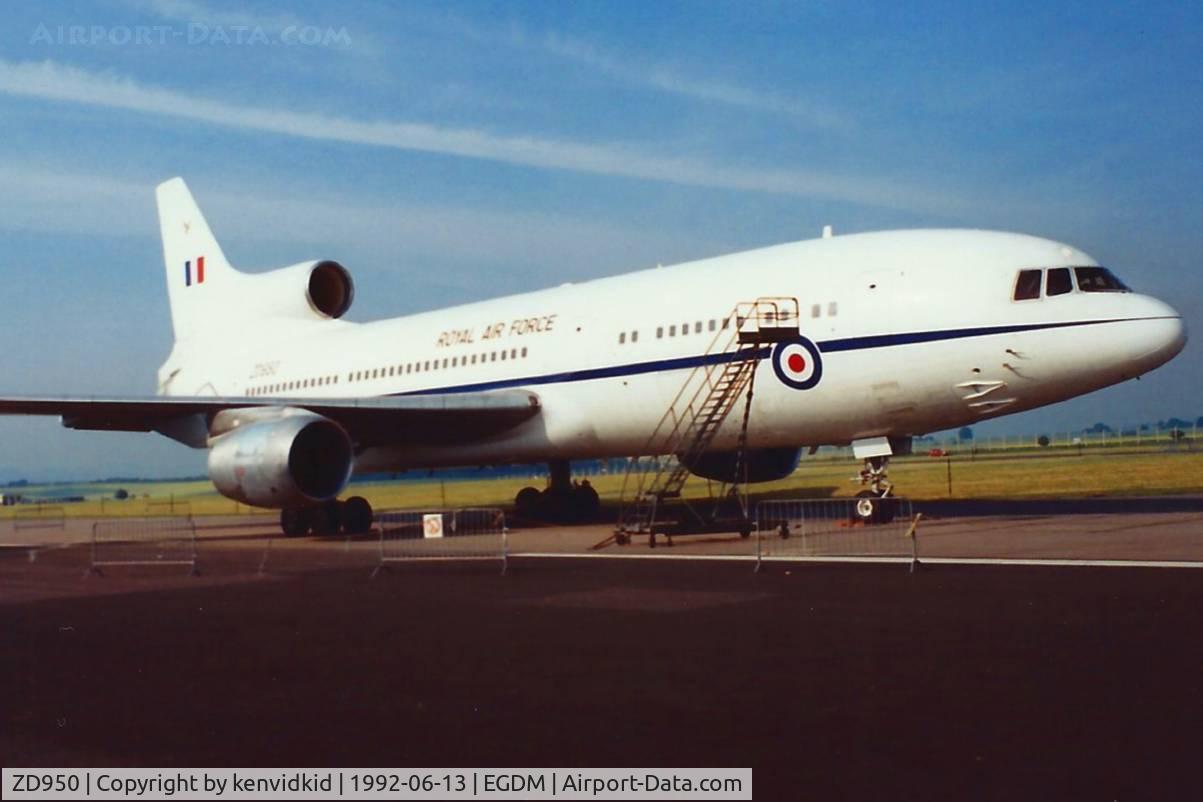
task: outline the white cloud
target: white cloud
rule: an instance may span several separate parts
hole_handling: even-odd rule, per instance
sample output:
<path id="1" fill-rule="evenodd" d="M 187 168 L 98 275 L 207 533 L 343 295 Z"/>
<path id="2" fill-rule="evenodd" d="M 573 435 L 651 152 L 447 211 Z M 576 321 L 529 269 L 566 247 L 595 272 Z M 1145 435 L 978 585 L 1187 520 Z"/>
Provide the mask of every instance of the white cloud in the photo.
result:
<path id="1" fill-rule="evenodd" d="M 619 80 L 694 99 L 785 115 L 800 123 L 817 128 L 843 130 L 853 128 L 851 118 L 815 103 L 806 103 L 790 97 L 762 90 L 756 90 L 726 82 L 693 78 L 665 65 L 631 60 L 607 53 L 586 42 L 559 34 L 551 33 L 539 40 L 539 46 L 551 54 L 581 63 Z M 525 33 L 512 30 L 512 41 L 522 45 L 528 41 Z"/>
<path id="2" fill-rule="evenodd" d="M 279 32 L 291 27 L 299 28 L 305 24 L 300 19 L 289 14 L 255 14 L 233 9 L 219 9 L 194 0 L 144 0 L 136 4 L 149 12 L 165 20 L 214 26 L 260 28 L 266 31 Z"/>
<path id="3" fill-rule="evenodd" d="M 262 109 L 145 85 L 115 74 L 91 72 L 50 61 L 14 63 L 0 60 L 0 93 L 163 116 L 292 137 L 442 154 L 541 168 L 713 188 L 840 201 L 864 205 L 955 216 L 965 210 L 969 202 L 954 195 L 887 179 L 836 175 L 815 171 L 720 165 L 686 157 L 668 156 L 621 146 L 497 134 L 477 129 L 442 127 L 421 122 L 375 121 L 279 109 Z"/>
<path id="4" fill-rule="evenodd" d="M 495 210 L 448 205 L 391 203 L 362 198 L 324 195 L 317 201 L 295 193 L 275 195 L 254 191 L 197 191 L 197 199 L 232 261 L 239 262 L 239 252 L 272 253 L 274 262 L 239 265 L 251 269 L 281 266 L 291 252 L 298 257 L 350 259 L 349 253 L 372 261 L 360 267 L 412 277 L 420 275 L 422 284 L 479 292 L 482 266 L 521 266 L 523 274 L 506 277 L 507 289 L 527 289 L 567 280 L 575 280 L 708 255 L 724 250 L 723 244 L 691 232 L 671 232 L 658 227 L 640 230 L 609 223 L 541 211 Z M 158 238 L 158 227 L 153 198 L 154 180 L 137 181 L 0 163 L 0 229 L 83 235 Z M 237 188 L 237 179 L 210 177 L 206 183 Z"/>

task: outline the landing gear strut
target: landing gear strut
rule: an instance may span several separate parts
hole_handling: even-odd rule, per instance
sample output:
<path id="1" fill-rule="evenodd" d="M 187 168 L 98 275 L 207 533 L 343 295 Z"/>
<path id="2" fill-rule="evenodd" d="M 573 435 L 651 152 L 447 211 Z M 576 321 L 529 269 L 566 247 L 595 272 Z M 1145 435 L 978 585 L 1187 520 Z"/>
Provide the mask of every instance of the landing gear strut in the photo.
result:
<path id="1" fill-rule="evenodd" d="M 568 460 L 558 460 L 549 463 L 549 479 L 547 487 L 541 491 L 533 487 L 523 488 L 515 497 L 515 509 L 519 518 L 560 523 L 592 520 L 597 517 L 600 507 L 598 494 L 587 479 L 577 482 L 571 479 L 571 468 Z"/>
<path id="2" fill-rule="evenodd" d="M 894 486 L 888 480 L 889 456 L 879 456 L 866 458 L 860 474 L 860 484 L 867 487 L 857 493 L 854 509 L 854 519 L 866 524 L 887 523 L 894 519 L 894 503 L 890 497 Z"/>
<path id="3" fill-rule="evenodd" d="M 342 502 L 333 500 L 315 506 L 283 509 L 280 516 L 281 530 L 286 537 L 299 537 L 311 533 L 315 536 L 333 536 L 342 532 L 348 535 L 357 535 L 366 534 L 371 528 L 373 520 L 373 512 L 370 503 L 364 498 L 356 496 Z"/>

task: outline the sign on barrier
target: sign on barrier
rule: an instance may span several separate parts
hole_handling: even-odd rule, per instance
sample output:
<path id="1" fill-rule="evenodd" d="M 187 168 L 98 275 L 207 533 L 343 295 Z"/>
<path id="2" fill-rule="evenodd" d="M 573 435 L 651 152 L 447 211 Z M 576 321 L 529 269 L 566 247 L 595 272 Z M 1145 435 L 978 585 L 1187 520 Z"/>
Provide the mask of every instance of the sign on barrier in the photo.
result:
<path id="1" fill-rule="evenodd" d="M 373 576 L 389 563 L 429 559 L 456 560 L 476 559 L 501 561 L 504 573 L 508 554 L 508 532 L 503 510 L 493 508 L 467 508 L 441 511 L 395 510 L 377 512 L 375 522 L 379 532 L 379 562 Z"/>
<path id="2" fill-rule="evenodd" d="M 196 526 L 190 517 L 172 517 L 168 518 L 126 518 L 97 522 L 93 526 L 90 573 L 103 575 L 102 568 L 113 566 L 186 566 L 193 575 L 197 574 Z"/>
<path id="3" fill-rule="evenodd" d="M 13 527 L 15 531 L 38 529 L 65 529 L 66 513 L 62 506 L 37 504 L 39 505 L 22 505 L 15 510 L 13 516 Z"/>
<path id="4" fill-rule="evenodd" d="M 816 557 L 906 557 L 914 561 L 918 559 L 915 526 L 909 499 L 890 497 L 883 499 L 874 498 L 867 506 L 866 499 L 768 500 L 758 503 L 756 514 L 756 541 L 757 559 Z"/>

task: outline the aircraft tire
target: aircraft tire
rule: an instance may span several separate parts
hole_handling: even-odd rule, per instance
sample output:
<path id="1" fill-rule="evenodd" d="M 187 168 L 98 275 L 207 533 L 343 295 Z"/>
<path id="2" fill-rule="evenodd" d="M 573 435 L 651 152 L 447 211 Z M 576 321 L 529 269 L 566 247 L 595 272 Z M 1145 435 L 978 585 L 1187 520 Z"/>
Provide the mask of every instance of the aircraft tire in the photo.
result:
<path id="1" fill-rule="evenodd" d="M 347 534 L 357 535 L 366 534 L 371 528 L 373 520 L 373 511 L 369 502 L 362 497 L 355 496 L 346 500 L 342 505 L 342 522 L 344 530 Z"/>
<path id="2" fill-rule="evenodd" d="M 338 534 L 342 525 L 343 511 L 341 502 L 332 500 L 310 510 L 311 530 L 315 536 L 333 536 Z"/>
<path id="3" fill-rule="evenodd" d="M 281 510 L 280 519 L 281 530 L 285 537 L 300 537 L 305 535 L 309 532 L 310 526 L 308 511 L 302 508 L 288 508 Z"/>
<path id="4" fill-rule="evenodd" d="M 540 491 L 533 487 L 525 487 L 516 494 L 515 501 L 515 512 L 518 517 L 529 520 L 538 519 L 542 497 Z"/>
<path id="5" fill-rule="evenodd" d="M 854 510 L 854 519 L 866 525 L 890 523 L 894 518 L 894 504 L 892 498 L 880 496 L 870 490 L 863 490 L 857 494 Z"/>
<path id="6" fill-rule="evenodd" d="M 583 521 L 594 520 L 600 512 L 600 499 L 596 490 L 590 484 L 584 483 L 574 488 L 574 504 L 577 519 Z"/>

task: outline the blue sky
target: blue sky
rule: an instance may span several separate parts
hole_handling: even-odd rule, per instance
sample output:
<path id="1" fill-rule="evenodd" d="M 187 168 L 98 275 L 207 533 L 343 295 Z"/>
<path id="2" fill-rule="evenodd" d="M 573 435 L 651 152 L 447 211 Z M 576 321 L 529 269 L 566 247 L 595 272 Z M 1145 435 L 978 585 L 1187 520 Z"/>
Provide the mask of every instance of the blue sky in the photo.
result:
<path id="1" fill-rule="evenodd" d="M 733 3 L 278 3 L 213 0 L 115 0 L 6 7 L 0 38 L 0 288 L 3 298 L 0 394 L 147 394 L 171 343 L 152 186 L 172 175 L 185 175 L 232 262 L 253 270 L 330 256 L 352 268 L 359 292 L 352 318 L 364 320 L 816 235 L 827 222 L 843 232 L 916 226 L 964 226 L 1023 231 L 1074 243 L 1110 266 L 1135 287 L 1172 301 L 1197 335 L 1175 362 L 1142 380 L 1071 402 L 984 425 L 979 433 L 1064 430 L 1098 420 L 1120 423 L 1202 415 L 1199 332 L 1203 332 L 1203 8 L 1197 4 Z M 203 457 L 154 436 L 66 433 L 52 420 L 0 419 L 0 479 L 202 473 Z"/>

